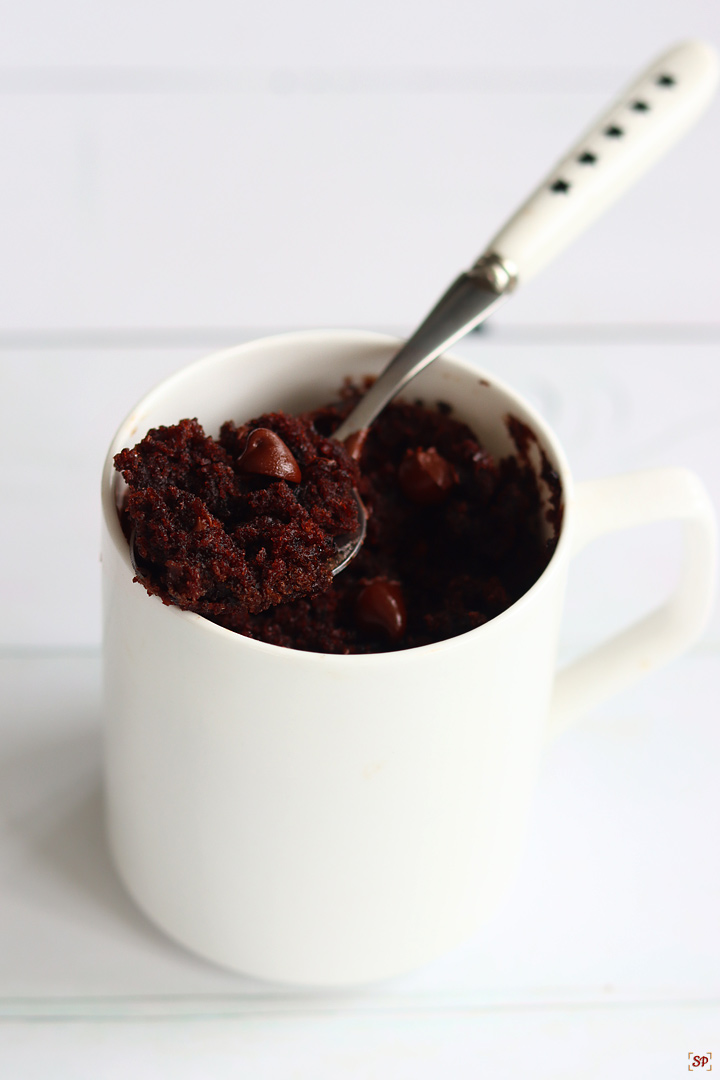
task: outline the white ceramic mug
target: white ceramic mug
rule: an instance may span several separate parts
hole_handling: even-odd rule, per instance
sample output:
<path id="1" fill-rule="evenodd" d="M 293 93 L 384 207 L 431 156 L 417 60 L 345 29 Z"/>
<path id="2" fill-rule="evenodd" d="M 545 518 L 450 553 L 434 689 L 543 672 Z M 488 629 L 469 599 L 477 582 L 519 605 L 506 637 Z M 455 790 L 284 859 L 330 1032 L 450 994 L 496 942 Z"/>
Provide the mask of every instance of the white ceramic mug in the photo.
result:
<path id="1" fill-rule="evenodd" d="M 379 372 L 398 343 L 376 334 L 334 331 L 288 334 L 243 345 L 201 360 L 160 385 L 138 405 L 114 438 L 103 473 L 103 538 L 106 792 L 111 845 L 119 872 L 140 907 L 166 932 L 199 954 L 242 972 L 270 980 L 313 986 L 359 984 L 415 968 L 471 935 L 490 914 L 516 871 L 542 749 L 547 737 L 577 714 L 686 648 L 699 635 L 710 608 L 714 564 L 714 516 L 700 480 L 686 470 L 660 469 L 574 486 L 563 451 L 543 420 L 517 394 L 474 366 L 444 356 L 417 378 L 411 396 L 449 402 L 492 452 L 502 456 L 513 451 L 503 418 L 509 412 L 529 424 L 563 481 L 564 519 L 556 551 L 538 582 L 502 615 L 465 634 L 421 648 L 373 655 L 325 655 L 287 649 L 245 638 L 148 595 L 134 577 L 116 509 L 120 485 L 111 465 L 114 453 L 138 441 L 149 428 L 196 415 L 211 435 L 226 418 L 242 421 L 271 409 L 301 411 L 334 399 L 344 376 Z M 649 617 L 555 676 L 556 652 L 568 564 L 579 547 L 603 533 L 665 518 L 683 518 L 688 528 L 681 580 L 670 600 Z"/>

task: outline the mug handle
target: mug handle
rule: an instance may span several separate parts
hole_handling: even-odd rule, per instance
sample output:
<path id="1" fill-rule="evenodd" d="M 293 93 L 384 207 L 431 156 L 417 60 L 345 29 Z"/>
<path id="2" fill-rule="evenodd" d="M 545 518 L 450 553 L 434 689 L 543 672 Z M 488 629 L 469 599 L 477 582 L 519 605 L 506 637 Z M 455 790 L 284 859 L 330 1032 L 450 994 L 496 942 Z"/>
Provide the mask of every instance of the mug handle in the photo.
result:
<path id="1" fill-rule="evenodd" d="M 563 731 L 581 714 L 642 678 L 647 673 L 685 651 L 700 635 L 712 609 L 716 561 L 716 517 L 706 489 L 696 474 L 683 468 L 661 468 L 619 475 L 577 484 L 575 497 L 576 527 L 572 552 L 573 556 L 593 540 L 610 533 L 653 522 L 681 519 L 684 523 L 684 546 L 680 579 L 669 599 L 660 607 L 562 669 L 556 679 L 550 711 L 549 732 L 551 736 Z"/>

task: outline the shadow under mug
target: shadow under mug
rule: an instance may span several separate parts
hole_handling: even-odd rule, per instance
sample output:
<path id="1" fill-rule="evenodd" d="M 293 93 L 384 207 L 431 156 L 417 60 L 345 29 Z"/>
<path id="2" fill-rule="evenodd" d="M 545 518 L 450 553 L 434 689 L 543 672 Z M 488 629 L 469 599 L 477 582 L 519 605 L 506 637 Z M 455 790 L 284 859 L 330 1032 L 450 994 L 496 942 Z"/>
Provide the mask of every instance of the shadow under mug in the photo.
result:
<path id="1" fill-rule="evenodd" d="M 229 417 L 240 421 L 276 408 L 298 413 L 333 399 L 344 377 L 379 373 L 398 345 L 395 339 L 351 330 L 286 334 L 246 344 L 199 361 L 162 383 L 138 404 L 113 439 L 102 477 L 106 797 L 111 848 L 120 874 L 142 910 L 172 937 L 206 958 L 255 977 L 306 986 L 356 985 L 414 969 L 472 935 L 491 914 L 516 872 L 543 744 L 575 716 L 687 648 L 701 631 L 710 610 L 714 568 L 714 515 L 698 477 L 682 469 L 659 469 L 574 485 L 563 452 L 549 427 L 521 397 L 487 373 L 451 357 L 440 358 L 413 383 L 411 396 L 448 402 L 491 451 L 501 456 L 513 452 L 504 418 L 511 413 L 529 425 L 563 482 L 564 516 L 559 542 L 549 565 L 534 586 L 503 614 L 470 632 L 422 648 L 372 655 L 324 655 L 282 648 L 246 638 L 148 596 L 134 578 L 117 511 L 120 485 L 111 465 L 114 453 L 138 441 L 152 427 L 196 415 L 210 435 Z M 568 565 L 578 548 L 605 533 L 671 517 L 686 521 L 683 569 L 675 592 L 658 610 L 556 675 L 556 652 Z"/>

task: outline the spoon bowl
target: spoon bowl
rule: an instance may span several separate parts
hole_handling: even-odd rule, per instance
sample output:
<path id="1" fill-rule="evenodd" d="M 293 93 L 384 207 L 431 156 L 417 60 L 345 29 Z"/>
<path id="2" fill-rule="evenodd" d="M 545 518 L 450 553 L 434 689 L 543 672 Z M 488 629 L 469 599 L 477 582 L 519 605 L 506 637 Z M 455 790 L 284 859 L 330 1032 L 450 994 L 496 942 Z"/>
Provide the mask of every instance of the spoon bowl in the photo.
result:
<path id="1" fill-rule="evenodd" d="M 332 575 L 335 576 L 345 568 L 358 552 L 365 539 L 367 528 L 367 512 L 358 493 L 355 489 L 354 494 L 358 508 L 358 527 L 354 532 L 343 534 L 335 538 L 336 558 L 332 568 Z"/>

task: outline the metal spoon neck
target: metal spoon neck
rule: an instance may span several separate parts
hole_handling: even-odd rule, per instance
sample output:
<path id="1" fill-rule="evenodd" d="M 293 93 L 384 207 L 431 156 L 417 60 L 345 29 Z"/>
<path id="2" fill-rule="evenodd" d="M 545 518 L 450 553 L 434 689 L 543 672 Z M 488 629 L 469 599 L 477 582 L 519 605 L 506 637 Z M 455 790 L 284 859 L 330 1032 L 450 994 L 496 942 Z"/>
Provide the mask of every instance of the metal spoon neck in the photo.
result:
<path id="1" fill-rule="evenodd" d="M 430 363 L 482 322 L 503 303 L 516 284 L 517 277 L 513 267 L 506 264 L 499 256 L 490 253 L 481 257 L 471 269 L 459 275 L 414 333 L 402 347 L 334 434 L 335 439 L 343 441 L 353 434 L 370 426 L 385 406 Z"/>

